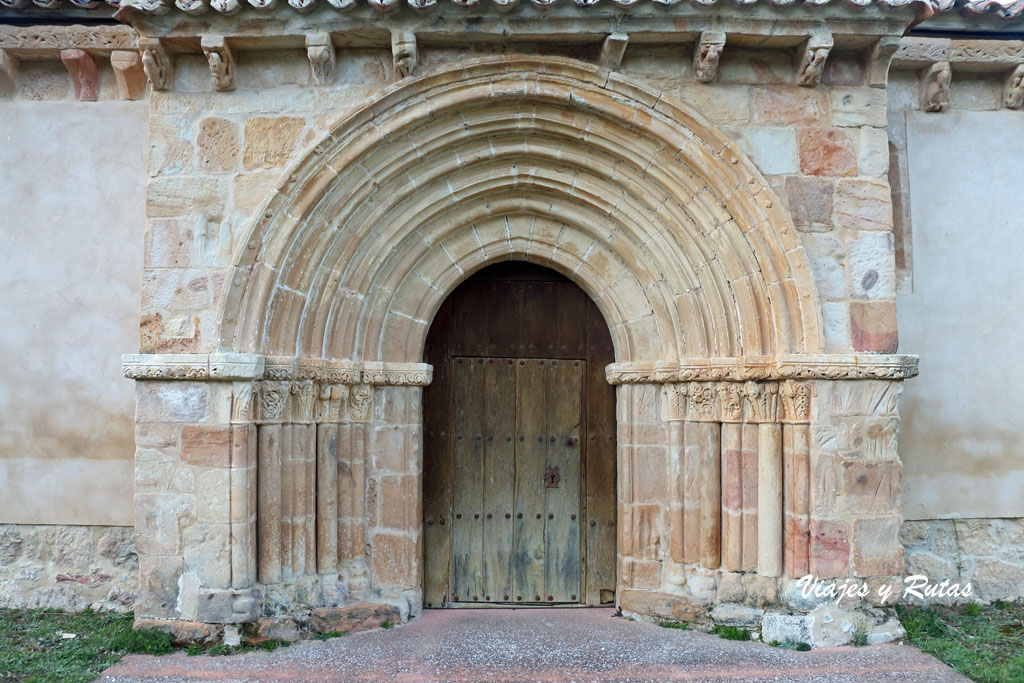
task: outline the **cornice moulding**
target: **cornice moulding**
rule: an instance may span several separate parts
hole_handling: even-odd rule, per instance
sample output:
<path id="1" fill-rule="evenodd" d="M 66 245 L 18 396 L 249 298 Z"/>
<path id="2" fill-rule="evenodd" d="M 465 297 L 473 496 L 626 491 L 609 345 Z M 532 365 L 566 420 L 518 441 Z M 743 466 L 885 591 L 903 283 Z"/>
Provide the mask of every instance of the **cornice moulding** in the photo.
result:
<path id="1" fill-rule="evenodd" d="M 606 376 L 610 384 L 641 383 L 663 383 L 728 381 L 743 382 L 752 380 L 773 381 L 788 379 L 856 380 L 871 379 L 903 380 L 918 375 L 918 357 L 910 355 L 856 354 L 842 355 L 818 355 L 802 354 L 773 357 L 718 358 L 644 363 L 613 363 L 606 368 Z"/>

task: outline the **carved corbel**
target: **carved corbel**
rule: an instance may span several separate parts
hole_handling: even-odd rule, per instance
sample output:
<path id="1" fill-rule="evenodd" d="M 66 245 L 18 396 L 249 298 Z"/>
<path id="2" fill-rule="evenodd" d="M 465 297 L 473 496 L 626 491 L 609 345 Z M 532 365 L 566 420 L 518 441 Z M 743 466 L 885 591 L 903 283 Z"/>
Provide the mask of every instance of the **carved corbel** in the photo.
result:
<path id="1" fill-rule="evenodd" d="M 901 38 L 894 35 L 880 37 L 872 46 L 867 61 L 867 85 L 874 87 L 885 87 L 891 62 L 899 47 Z"/>
<path id="2" fill-rule="evenodd" d="M 148 79 L 152 89 L 161 91 L 171 89 L 173 82 L 173 61 L 160 40 L 156 38 L 140 37 L 138 43 L 142 58 L 143 69 Z"/>
<path id="3" fill-rule="evenodd" d="M 951 76 L 951 65 L 947 60 L 930 65 L 922 79 L 922 95 L 921 110 L 928 112 L 940 112 L 945 111 L 949 104 L 949 95 Z"/>
<path id="4" fill-rule="evenodd" d="M 82 49 L 65 49 L 60 52 L 61 59 L 67 69 L 73 85 L 76 99 L 80 101 L 96 101 L 98 97 L 99 79 L 97 65 L 92 55 Z"/>
<path id="5" fill-rule="evenodd" d="M 144 95 L 146 77 L 143 70 L 142 58 L 137 51 L 117 50 L 111 53 L 110 59 L 121 99 L 126 100 L 138 100 Z"/>
<path id="6" fill-rule="evenodd" d="M 712 82 L 716 78 L 719 61 L 726 42 L 726 33 L 706 31 L 701 33 L 695 48 L 694 61 L 694 71 L 696 79 L 701 82 Z"/>
<path id="7" fill-rule="evenodd" d="M 391 31 L 393 59 L 396 73 L 400 79 L 411 76 L 416 66 L 418 57 L 416 37 L 414 32 L 410 31 Z"/>
<path id="8" fill-rule="evenodd" d="M 306 35 L 307 56 L 310 62 L 312 73 L 316 84 L 321 86 L 326 85 L 333 80 L 336 66 L 336 51 L 330 35 L 326 33 L 315 33 Z"/>
<path id="9" fill-rule="evenodd" d="M 1024 64 L 1018 64 L 1015 68 L 1009 75 L 1006 82 L 1003 99 L 1003 106 L 1010 109 L 1020 109 L 1024 103 Z"/>
<path id="10" fill-rule="evenodd" d="M 218 91 L 229 91 L 235 89 L 235 60 L 233 51 L 224 36 L 203 36 L 201 40 L 201 47 L 208 61 L 214 88 Z"/>
<path id="11" fill-rule="evenodd" d="M 798 85 L 806 87 L 817 86 L 820 82 L 826 61 L 833 46 L 833 39 L 831 34 L 813 35 L 804 43 L 801 61 L 798 71 L 797 80 Z"/>
<path id="12" fill-rule="evenodd" d="M 600 64 L 603 68 L 613 71 L 618 69 L 621 64 L 625 50 L 627 46 L 629 37 L 626 33 L 615 32 L 608 35 L 603 42 L 600 57 Z"/>
<path id="13" fill-rule="evenodd" d="M 9 51 L 0 49 L 0 94 L 6 94 L 13 93 L 17 85 L 18 67 L 18 61 Z"/>

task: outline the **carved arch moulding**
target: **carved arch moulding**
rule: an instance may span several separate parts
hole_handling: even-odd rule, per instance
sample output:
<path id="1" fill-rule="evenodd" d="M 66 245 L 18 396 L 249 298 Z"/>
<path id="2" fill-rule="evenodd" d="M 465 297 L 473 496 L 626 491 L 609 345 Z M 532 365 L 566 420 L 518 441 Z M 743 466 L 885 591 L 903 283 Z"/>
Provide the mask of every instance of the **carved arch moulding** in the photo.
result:
<path id="1" fill-rule="evenodd" d="M 524 259 L 555 268 L 570 276 L 595 299 L 611 328 L 618 362 L 814 353 L 822 352 L 820 316 L 812 273 L 788 215 L 766 181 L 734 143 L 697 114 L 615 74 L 574 60 L 526 57 L 474 60 L 456 69 L 432 73 L 398 83 L 340 122 L 297 164 L 261 210 L 229 276 L 220 311 L 220 351 L 388 362 L 419 362 L 429 322 L 447 293 L 475 270 L 499 260 Z"/>

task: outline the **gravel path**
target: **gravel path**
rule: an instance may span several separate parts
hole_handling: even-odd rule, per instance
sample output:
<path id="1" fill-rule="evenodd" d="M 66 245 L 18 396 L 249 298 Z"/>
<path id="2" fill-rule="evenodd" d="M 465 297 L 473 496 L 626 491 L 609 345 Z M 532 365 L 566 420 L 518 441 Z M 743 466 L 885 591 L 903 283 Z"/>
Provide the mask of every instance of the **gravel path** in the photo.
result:
<path id="1" fill-rule="evenodd" d="M 305 642 L 271 652 L 256 652 L 227 657 L 187 656 L 182 653 L 161 657 L 131 655 L 106 671 L 100 681 L 348 681 L 389 680 L 402 681 L 850 681 L 914 681 L 967 681 L 936 659 L 904 644 L 795 652 L 757 643 L 740 643 L 697 632 L 666 629 L 650 624 L 612 617 L 608 609 L 428 610 L 420 618 L 395 629 L 361 633 L 327 641 Z"/>

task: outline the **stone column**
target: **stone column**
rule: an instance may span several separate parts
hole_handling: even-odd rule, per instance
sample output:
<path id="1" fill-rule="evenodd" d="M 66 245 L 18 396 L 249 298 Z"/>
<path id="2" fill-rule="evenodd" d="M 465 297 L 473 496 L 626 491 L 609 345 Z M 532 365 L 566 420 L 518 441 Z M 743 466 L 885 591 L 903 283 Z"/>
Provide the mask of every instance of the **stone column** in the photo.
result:
<path id="1" fill-rule="evenodd" d="M 366 490 L 367 540 L 370 550 L 370 590 L 383 601 L 398 605 L 404 619 L 418 615 L 422 607 L 422 389 L 432 378 L 431 366 L 420 364 L 391 364 L 365 363 L 363 373 L 364 384 L 353 387 L 352 392 L 372 392 L 366 463 Z"/>
<path id="2" fill-rule="evenodd" d="M 241 354 L 142 354 L 124 356 L 124 375 L 137 381 L 136 435 L 135 540 L 139 558 L 140 595 L 136 605 L 136 619 L 167 619 L 213 623 L 237 623 L 256 619 L 260 595 L 254 584 L 252 546 L 253 505 L 252 382 L 263 373 L 263 358 Z"/>

